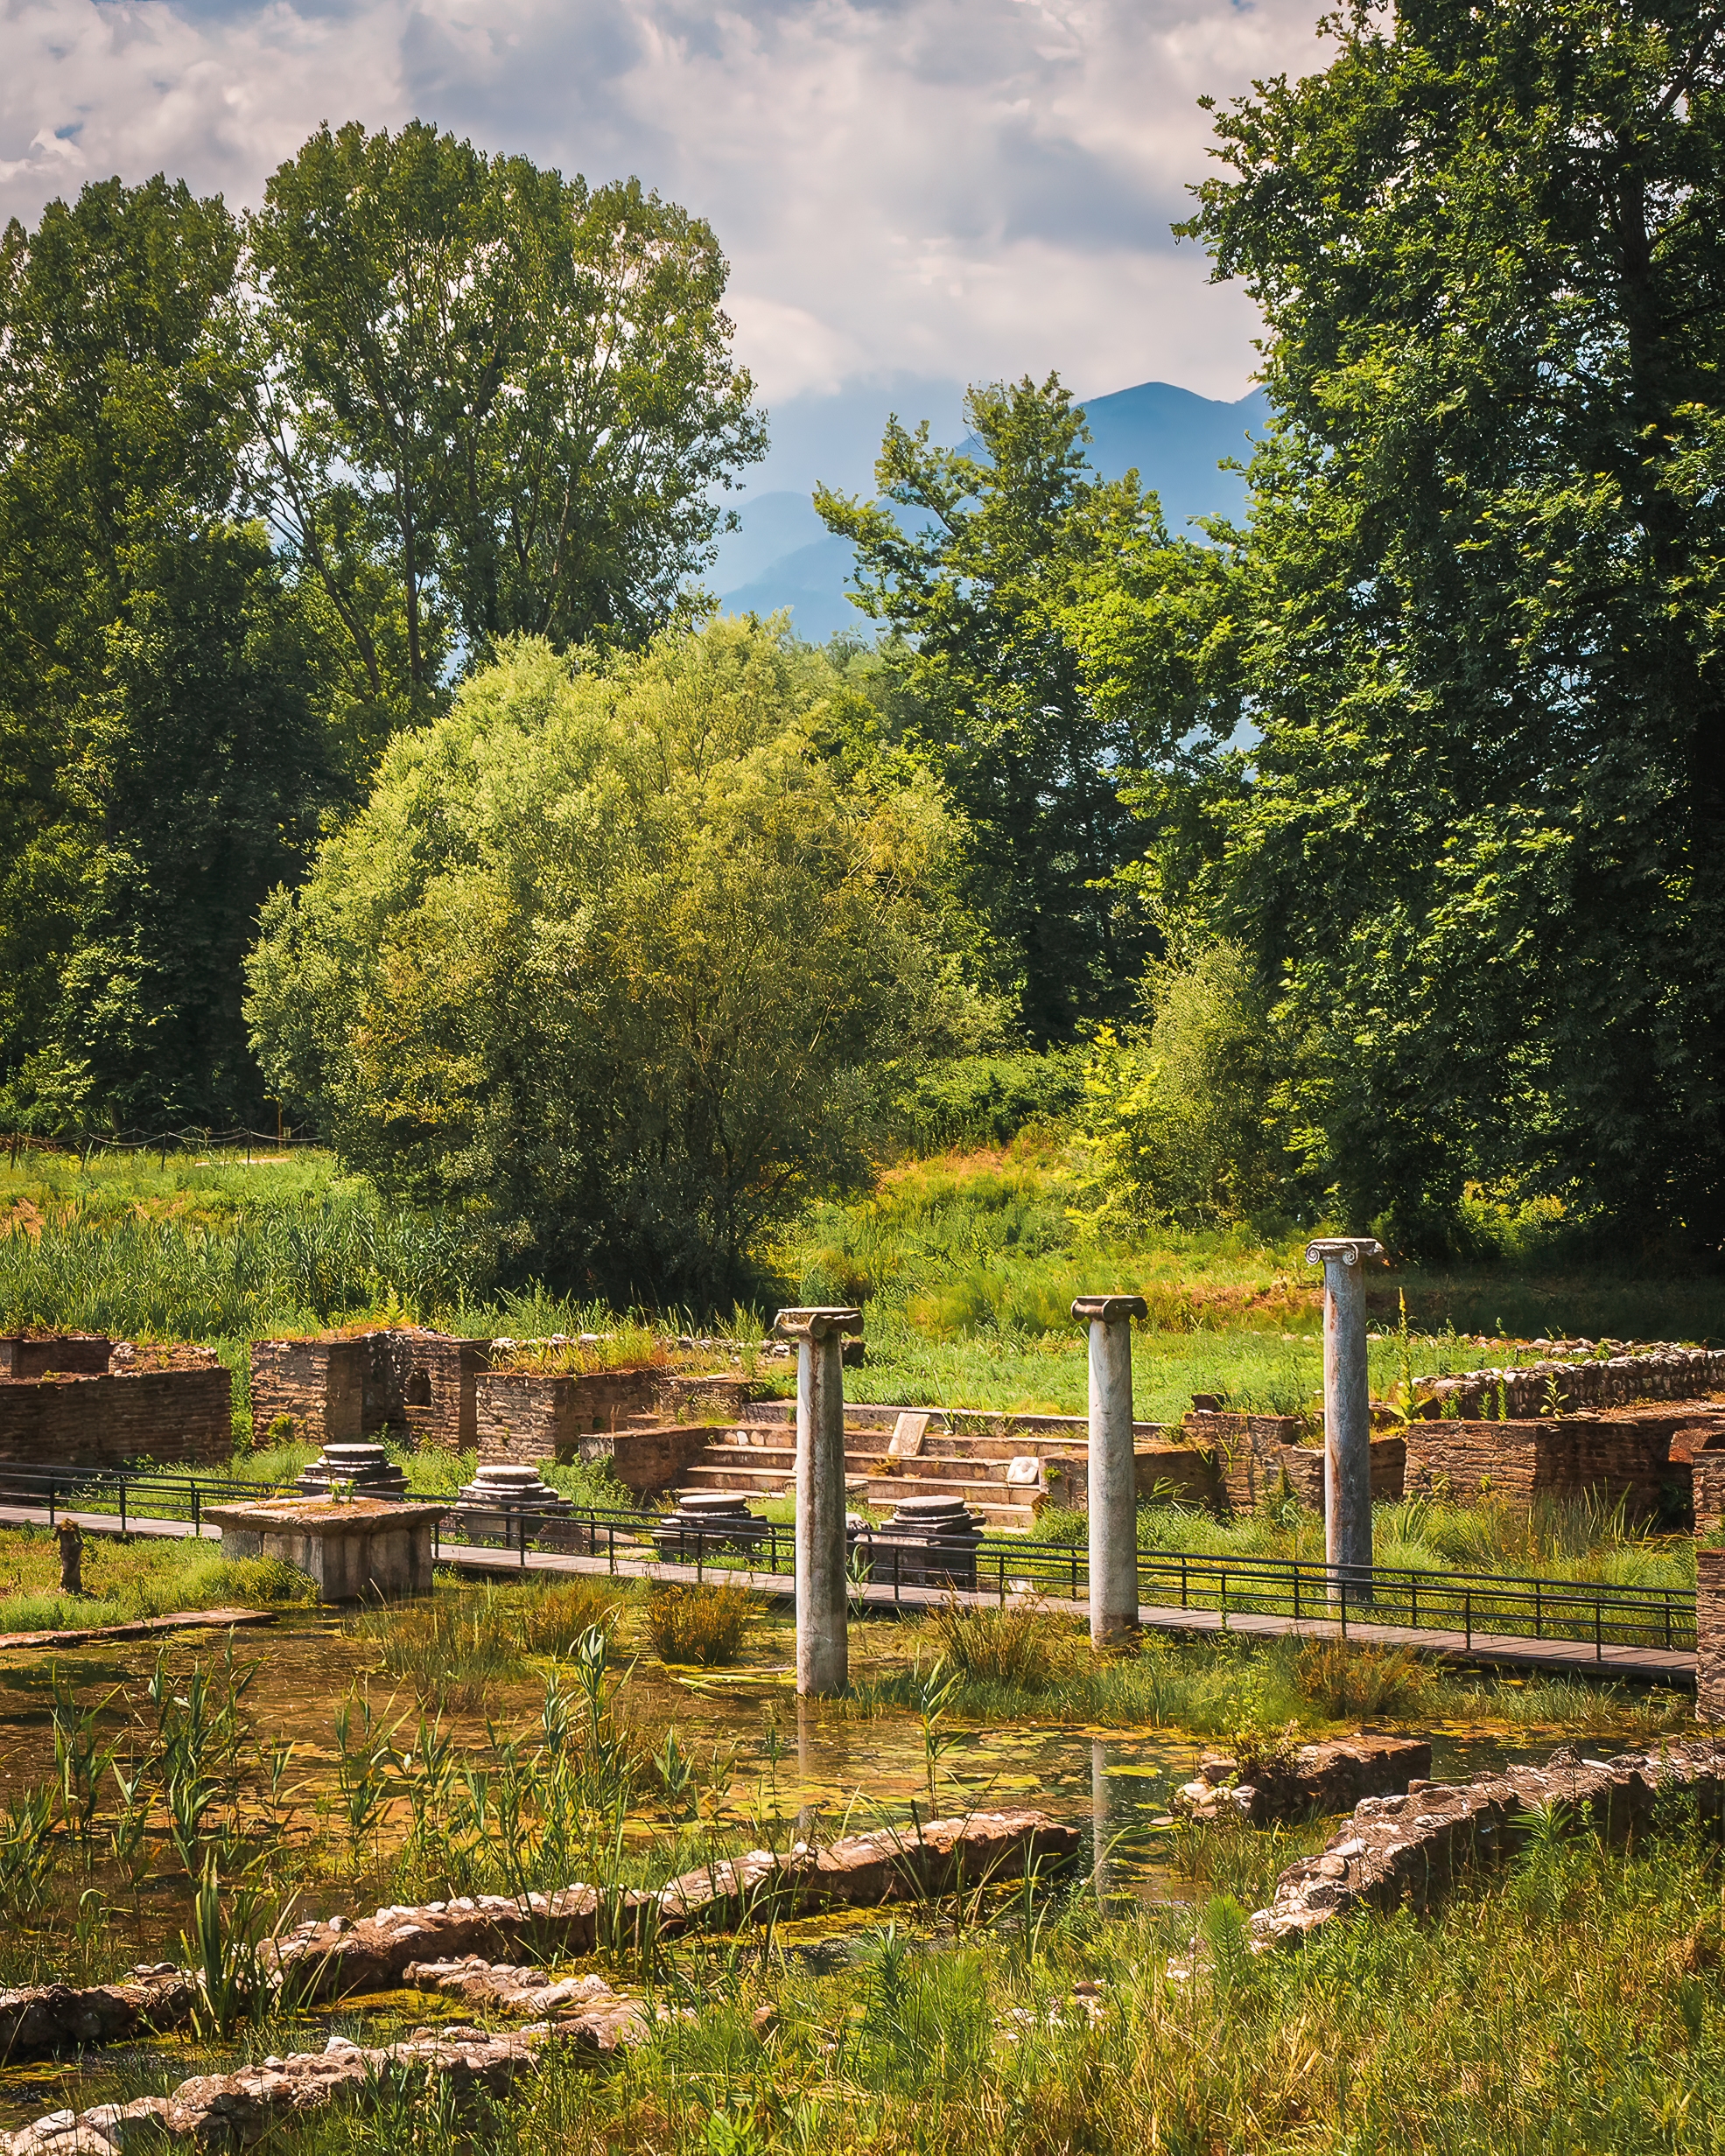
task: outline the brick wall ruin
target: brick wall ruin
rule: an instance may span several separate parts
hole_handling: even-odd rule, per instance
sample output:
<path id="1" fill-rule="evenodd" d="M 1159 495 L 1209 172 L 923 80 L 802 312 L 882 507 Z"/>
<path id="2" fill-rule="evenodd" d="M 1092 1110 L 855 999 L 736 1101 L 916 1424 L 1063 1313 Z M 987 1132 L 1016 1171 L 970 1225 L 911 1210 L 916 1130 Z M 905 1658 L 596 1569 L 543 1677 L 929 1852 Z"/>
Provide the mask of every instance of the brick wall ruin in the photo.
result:
<path id="1" fill-rule="evenodd" d="M 1665 1419 L 1580 1416 L 1504 1421 L 1417 1421 L 1406 1426 L 1406 1487 L 1409 1492 L 1439 1492 L 1466 1502 L 1487 1494 L 1525 1503 L 1541 1496 L 1577 1496 L 1592 1492 L 1614 1503 L 1622 1497 L 1631 1514 L 1648 1518 L 1661 1511 L 1675 1474 L 1668 1458 L 1672 1433 Z"/>
<path id="2" fill-rule="evenodd" d="M 0 1339 L 0 1378 L 34 1378 L 53 1374 L 100 1375 L 107 1372 L 115 1343 L 108 1336 L 72 1334 L 45 1336 L 12 1336 Z"/>
<path id="3" fill-rule="evenodd" d="M 1251 1415 L 1214 1410 L 1194 1410 L 1183 1419 L 1182 1429 L 1191 1445 L 1215 1448 L 1219 1461 L 1223 1492 L 1229 1509 L 1238 1516 L 1252 1513 L 1286 1485 L 1307 1508 L 1321 1512 L 1323 1505 L 1323 1453 L 1321 1448 L 1298 1442 L 1305 1429 L 1300 1418 Z M 1403 1495 L 1406 1444 L 1398 1434 L 1372 1437 L 1370 1444 L 1371 1497 L 1374 1502 L 1394 1502 Z"/>
<path id="4" fill-rule="evenodd" d="M 475 1385 L 475 1416 L 480 1460 L 533 1465 L 549 1459 L 566 1463 L 579 1459 L 608 1464 L 619 1480 L 640 1495 L 670 1488 L 713 1437 L 708 1416 L 734 1417 L 742 1411 L 747 1388 L 741 1378 L 674 1376 L 651 1368 L 575 1374 L 502 1369 L 482 1372 Z"/>
<path id="5" fill-rule="evenodd" d="M 255 1441 L 264 1442 L 273 1424 L 291 1423 L 294 1439 L 321 1444 L 369 1439 L 389 1431 L 410 1436 L 416 1444 L 460 1451 L 478 1445 L 475 1384 L 489 1362 L 489 1344 L 411 1328 L 341 1337 L 256 1340 L 251 1346 L 251 1390 Z"/>
<path id="6" fill-rule="evenodd" d="M 227 1460 L 232 1452 L 232 1379 L 226 1367 L 212 1366 L 0 1381 L 0 1460 L 45 1465 L 116 1466 L 146 1460 L 160 1464 L 215 1464 Z"/>

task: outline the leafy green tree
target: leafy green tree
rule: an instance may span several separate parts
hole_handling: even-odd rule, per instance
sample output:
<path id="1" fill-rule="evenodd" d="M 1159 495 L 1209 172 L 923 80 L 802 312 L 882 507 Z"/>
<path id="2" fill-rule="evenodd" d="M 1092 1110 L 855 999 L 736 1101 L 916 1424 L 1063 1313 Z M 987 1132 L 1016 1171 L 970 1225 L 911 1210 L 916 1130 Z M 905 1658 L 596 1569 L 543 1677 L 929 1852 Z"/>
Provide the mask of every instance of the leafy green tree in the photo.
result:
<path id="1" fill-rule="evenodd" d="M 905 639 L 901 659 L 919 732 L 937 751 L 949 784 L 974 832 L 970 889 L 978 913 L 999 940 L 1026 1030 L 1036 1042 L 1068 1040 L 1083 1020 L 1128 1011 L 1148 945 L 1146 922 L 1117 879 L 1142 850 L 1145 836 L 1120 797 L 1122 784 L 1177 757 L 1213 716 L 1188 642 L 1165 639 L 1154 662 L 1141 648 L 1126 668 L 1094 657 L 1124 636 L 1110 565 L 1152 557 L 1169 577 L 1203 578 L 1202 550 L 1170 541 L 1154 496 L 1139 493 L 1135 473 L 1104 483 L 1085 464 L 1083 416 L 1055 377 L 973 388 L 965 404 L 978 453 L 936 447 L 925 422 L 914 433 L 892 421 L 875 470 L 880 498 L 867 503 L 819 489 L 815 502 L 831 529 L 853 540 L 859 553 L 858 606 Z"/>
<path id="2" fill-rule="evenodd" d="M 307 1103 L 348 1162 L 415 1198 L 459 1204 L 499 1239 L 508 1268 L 621 1296 L 709 1304 L 746 1287 L 759 1239 L 811 1195 L 844 1191 L 866 1178 L 880 1064 L 963 1035 L 973 1015 L 957 964 L 947 874 L 962 837 L 929 775 L 905 756 L 829 753 L 824 736 L 864 739 L 834 669 L 757 626 L 722 621 L 698 634 L 667 632 L 645 651 L 579 666 L 524 640 L 463 686 L 449 714 L 391 744 L 365 811 L 325 844 L 302 891 L 275 896 L 249 971 L 255 1046 L 277 1088 Z"/>
<path id="3" fill-rule="evenodd" d="M 239 458 L 247 425 L 242 371 L 223 326 L 239 239 L 226 209 L 159 177 L 135 189 L 109 180 L 49 206 L 33 234 L 12 222 L 0 253 L 0 1115 L 41 1123 L 221 1121 L 263 1110 L 241 1017 L 241 963 L 263 894 L 302 864 L 335 783 L 317 711 L 318 657 L 262 529 L 242 515 Z"/>
<path id="4" fill-rule="evenodd" d="M 1145 982 L 1148 1024 L 1097 1029 L 1084 1076 L 1082 1180 L 1101 1225 L 1129 1234 L 1172 1225 L 1188 1228 L 1315 1220 L 1323 1195 L 1322 1179 L 1313 1177 L 1297 1126 L 1288 1064 L 1249 956 L 1236 946 L 1218 942 L 1185 963 L 1153 966 Z"/>
<path id="5" fill-rule="evenodd" d="M 375 738 L 435 705 L 454 654 L 482 655 L 501 637 L 525 632 L 568 646 L 599 635 L 635 641 L 673 617 L 722 517 L 714 490 L 765 447 L 748 374 L 733 365 L 722 302 L 727 268 L 709 227 L 632 181 L 594 189 L 517 157 L 493 157 L 417 121 L 396 134 L 324 127 L 269 180 L 263 208 L 248 224 L 263 486 L 291 556 L 321 585 L 353 672 L 351 696 Z"/>
<path id="6" fill-rule="evenodd" d="M 1516 0 L 1485 10 L 1457 0 L 1410 0 L 1395 10 L 1357 4 L 1329 24 L 1335 57 L 1311 80 L 1270 81 L 1217 116 L 1221 161 L 1189 227 L 1265 312 L 1264 373 L 1279 418 L 1253 468 L 1255 606 L 1240 648 L 1244 694 L 1261 731 L 1250 784 L 1232 790 L 1224 923 L 1252 946 L 1261 981 L 1282 990 L 1284 1023 L 1317 1044 L 1322 1075 L 1311 1095 L 1347 1208 L 1362 1219 L 1388 1208 L 1406 1235 L 1441 1242 L 1470 1176 L 1716 1243 L 1725 1233 L 1725 714 L 1721 714 L 1721 370 L 1725 347 L 1725 16 L 1684 0 Z"/>

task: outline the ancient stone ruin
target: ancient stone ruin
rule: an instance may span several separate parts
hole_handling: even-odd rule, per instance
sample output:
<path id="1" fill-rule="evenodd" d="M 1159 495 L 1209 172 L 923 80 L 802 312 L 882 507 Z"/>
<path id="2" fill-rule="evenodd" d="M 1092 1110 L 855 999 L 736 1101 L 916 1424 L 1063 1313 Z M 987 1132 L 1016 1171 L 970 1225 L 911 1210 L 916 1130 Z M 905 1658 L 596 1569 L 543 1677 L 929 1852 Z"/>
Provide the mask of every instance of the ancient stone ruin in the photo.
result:
<path id="1" fill-rule="evenodd" d="M 116 1467 L 136 1462 L 212 1465 L 226 1460 L 233 1452 L 232 1376 L 207 1347 L 140 1345 L 93 1335 L 13 1337 L 0 1341 L 0 1462 L 75 1467 Z"/>
<path id="2" fill-rule="evenodd" d="M 359 1442 L 391 1432 L 413 1442 L 457 1451 L 476 1445 L 475 1383 L 490 1360 L 490 1344 L 413 1328 L 253 1341 L 250 1349 L 250 1386 L 255 1441 L 278 1438 L 327 1444 Z"/>

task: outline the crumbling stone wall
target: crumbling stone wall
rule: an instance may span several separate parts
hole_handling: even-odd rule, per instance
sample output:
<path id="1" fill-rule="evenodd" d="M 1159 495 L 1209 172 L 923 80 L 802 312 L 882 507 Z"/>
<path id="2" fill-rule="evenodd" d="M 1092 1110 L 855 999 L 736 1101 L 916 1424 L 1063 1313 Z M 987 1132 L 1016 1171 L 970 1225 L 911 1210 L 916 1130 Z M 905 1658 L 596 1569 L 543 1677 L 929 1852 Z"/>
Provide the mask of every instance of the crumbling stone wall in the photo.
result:
<path id="1" fill-rule="evenodd" d="M 480 1460 L 529 1464 L 548 1459 L 568 1462 L 578 1457 L 612 1457 L 612 1447 L 593 1441 L 626 1434 L 644 1438 L 659 1424 L 686 1424 L 695 1441 L 692 1448 L 667 1439 L 667 1458 L 675 1453 L 685 1466 L 711 1438 L 710 1418 L 733 1419 L 743 1412 L 747 1388 L 744 1379 L 724 1376 L 690 1376 L 651 1368 L 575 1374 L 489 1368 L 476 1376 L 474 1391 L 477 1443 Z M 632 1444 L 625 1452 L 646 1471 L 654 1453 L 652 1446 Z M 665 1488 L 668 1482 L 648 1482 L 639 1487 Z"/>
<path id="2" fill-rule="evenodd" d="M 1151 1502 L 1160 1492 L 1178 1501 L 1220 1512 L 1225 1498 L 1219 1457 L 1216 1452 L 1189 1446 L 1155 1446 L 1134 1447 L 1135 1492 L 1139 1502 Z M 1044 1462 L 1048 1503 L 1062 1508 L 1089 1513 L 1089 1460 L 1087 1449 L 1048 1455 Z"/>
<path id="3" fill-rule="evenodd" d="M 219 1366 L 74 1376 L 49 1376 L 0 1382 L 0 1460 L 46 1466 L 116 1466 L 146 1459 L 158 1464 L 218 1464 L 232 1454 L 232 1379 L 226 1367 Z"/>
<path id="4" fill-rule="evenodd" d="M 1216 1410 L 1196 1410 L 1186 1417 L 1182 1426 L 1192 1444 L 1216 1447 L 1220 1460 L 1224 1492 L 1229 1509 L 1240 1516 L 1252 1512 L 1282 1487 L 1283 1476 L 1296 1499 L 1309 1510 L 1323 1509 L 1323 1453 L 1320 1448 L 1298 1442 L 1305 1428 L 1300 1418 L 1251 1415 Z M 1400 1435 L 1375 1436 L 1370 1442 L 1371 1502 L 1394 1502 L 1403 1495 L 1406 1444 Z"/>
<path id="5" fill-rule="evenodd" d="M 372 1354 L 367 1336 L 254 1340 L 250 1350 L 250 1390 L 255 1442 L 263 1443 L 276 1423 L 291 1422 L 295 1440 L 321 1444 L 360 1441 L 368 1434 L 366 1393 Z"/>
<path id="6" fill-rule="evenodd" d="M 1642 1354 L 1573 1362 L 1547 1360 L 1514 1369 L 1497 1368 L 1418 1379 L 1416 1384 L 1431 1403 L 1424 1411 L 1434 1418 L 1448 1409 L 1465 1419 L 1497 1410 L 1501 1388 L 1508 1420 L 1538 1418 L 1544 1410 L 1553 1380 L 1568 1412 L 1618 1406 L 1637 1400 L 1693 1400 L 1725 1384 L 1725 1351 L 1671 1346 Z"/>
<path id="7" fill-rule="evenodd" d="M 251 1389 L 255 1437 L 261 1441 L 277 1420 L 291 1420 L 296 1438 L 319 1443 L 367 1440 L 390 1431 L 410 1436 L 416 1443 L 460 1450 L 478 1444 L 474 1384 L 489 1361 L 489 1343 L 404 1328 L 352 1335 L 253 1341 L 251 1350 Z"/>
<path id="8" fill-rule="evenodd" d="M 0 1378 L 34 1378 L 50 1375 L 95 1375 L 107 1372 L 115 1342 L 106 1335 L 60 1334 L 36 1337 L 14 1336 L 0 1339 Z"/>
<path id="9" fill-rule="evenodd" d="M 373 1352 L 368 1389 L 368 1430 L 404 1426 L 414 1445 L 460 1452 L 478 1444 L 476 1382 L 490 1365 L 490 1342 L 404 1329 L 368 1334 Z"/>
<path id="10" fill-rule="evenodd" d="M 1595 1492 L 1609 1503 L 1623 1499 L 1631 1514 L 1650 1518 L 1660 1511 L 1671 1478 L 1669 1429 L 1658 1420 L 1588 1417 L 1502 1421 L 1416 1421 L 1406 1427 L 1406 1486 L 1410 1493 L 1441 1491 L 1466 1501 L 1489 1494 L 1526 1503 L 1539 1496 L 1574 1496 Z"/>

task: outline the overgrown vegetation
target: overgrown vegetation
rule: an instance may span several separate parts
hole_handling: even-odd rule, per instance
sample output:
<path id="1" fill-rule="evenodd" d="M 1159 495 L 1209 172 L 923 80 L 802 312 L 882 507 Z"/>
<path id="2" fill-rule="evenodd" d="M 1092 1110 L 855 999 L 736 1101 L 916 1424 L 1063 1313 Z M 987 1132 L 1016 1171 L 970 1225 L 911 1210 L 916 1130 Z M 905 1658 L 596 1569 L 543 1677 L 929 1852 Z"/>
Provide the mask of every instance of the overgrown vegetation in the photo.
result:
<path id="1" fill-rule="evenodd" d="M 655 1585 L 648 1593 L 645 1620 L 646 1633 L 660 1658 L 668 1663 L 715 1666 L 736 1662 L 750 1627 L 760 1613 L 754 1599 L 740 1589 L 726 1586 L 665 1584 Z"/>
<path id="2" fill-rule="evenodd" d="M 299 1606 L 315 1600 L 315 1583 L 295 1567 L 279 1559 L 226 1558 L 213 1543 L 171 1540 L 129 1541 L 93 1533 L 86 1535 L 81 1571 L 85 1593 L 75 1598 L 59 1592 L 60 1558 L 57 1539 L 45 1530 L 9 1529 L 0 1535 L 0 1632 L 93 1628 L 188 1610 Z"/>

